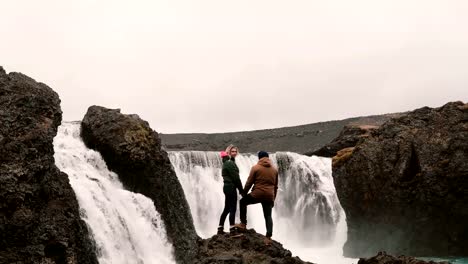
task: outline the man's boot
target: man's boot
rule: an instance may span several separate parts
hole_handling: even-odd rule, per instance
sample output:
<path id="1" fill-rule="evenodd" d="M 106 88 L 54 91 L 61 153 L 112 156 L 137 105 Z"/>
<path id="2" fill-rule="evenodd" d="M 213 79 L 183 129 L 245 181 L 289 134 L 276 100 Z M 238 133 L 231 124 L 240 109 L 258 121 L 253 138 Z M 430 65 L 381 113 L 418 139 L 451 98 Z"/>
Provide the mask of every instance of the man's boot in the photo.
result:
<path id="1" fill-rule="evenodd" d="M 272 244 L 272 240 L 271 237 L 265 237 L 264 241 L 265 245 L 269 246 L 270 245 Z"/>
<path id="2" fill-rule="evenodd" d="M 219 226 L 218 229 L 217 233 L 218 235 L 222 235 L 225 234 L 224 229 L 224 227 L 223 226 Z"/>
<path id="3" fill-rule="evenodd" d="M 240 234 L 238 229 L 235 225 L 230 227 L 230 231 L 229 235 L 232 237 L 240 237 L 243 235 L 241 234 Z"/>
<path id="4" fill-rule="evenodd" d="M 247 228 L 246 229 L 246 224 L 242 223 L 237 224 L 235 226 L 237 227 L 238 231 L 242 233 L 245 232 L 246 232 Z"/>

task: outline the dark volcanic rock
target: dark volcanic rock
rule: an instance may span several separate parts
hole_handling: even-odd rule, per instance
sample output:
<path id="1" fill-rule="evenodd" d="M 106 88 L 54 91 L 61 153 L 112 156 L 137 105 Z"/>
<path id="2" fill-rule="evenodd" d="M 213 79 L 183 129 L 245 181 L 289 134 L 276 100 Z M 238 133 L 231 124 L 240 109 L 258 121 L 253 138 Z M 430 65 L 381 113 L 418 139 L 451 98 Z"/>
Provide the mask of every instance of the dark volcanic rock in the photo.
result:
<path id="1" fill-rule="evenodd" d="M 370 258 L 364 259 L 366 258 L 361 258 L 358 262 L 358 264 L 438 264 L 436 263 L 443 264 L 449 264 L 449 262 L 441 262 L 427 261 L 419 260 L 413 257 L 402 256 L 396 257 L 389 255 L 384 252 L 380 252 L 375 256 Z"/>
<path id="2" fill-rule="evenodd" d="M 176 259 L 179 263 L 191 263 L 197 252 L 197 244 L 198 237 L 194 228 L 192 216 L 181 185 L 174 171 L 166 152 L 161 149 L 161 144 L 158 134 L 150 128 L 147 122 L 141 119 L 136 115 L 122 115 L 119 110 L 108 109 L 97 106 L 91 106 L 82 122 L 82 137 L 87 146 L 100 152 L 110 169 L 116 172 L 126 188 L 134 192 L 140 193 L 152 199 L 165 224 L 168 236 L 174 247 Z"/>
<path id="3" fill-rule="evenodd" d="M 198 264 L 206 264 L 210 263 L 221 264 L 238 264 L 261 263 L 268 264 L 272 263 L 281 264 L 298 264 L 311 263 L 302 261 L 299 257 L 292 257 L 292 253 L 288 250 L 284 249 L 281 244 L 275 241 L 270 245 L 266 245 L 264 241 L 265 237 L 257 233 L 253 230 L 247 230 L 242 237 L 232 238 L 228 234 L 222 235 L 216 235 L 211 238 L 200 241 L 200 253 L 198 257 L 193 263 Z"/>
<path id="4" fill-rule="evenodd" d="M 312 156 L 312 155 L 326 157 L 334 157 L 337 153 L 339 151 L 346 148 L 353 147 L 361 140 L 369 136 L 372 131 L 378 128 L 378 126 L 368 125 L 346 125 L 337 137 L 333 141 L 319 149 L 313 152 L 305 153 L 305 155 Z"/>
<path id="5" fill-rule="evenodd" d="M 343 154 L 341 160 L 334 162 L 333 175 L 339 199 L 346 213 L 348 226 L 348 239 L 344 247 L 344 255 L 353 257 L 370 256 L 377 251 L 386 251 L 392 254 L 400 254 L 422 256 L 468 255 L 468 106 L 460 102 L 455 102 L 436 109 L 425 107 L 414 111 L 402 117 L 388 121 L 353 149 Z"/>
<path id="6" fill-rule="evenodd" d="M 97 263 L 94 247 L 89 237 L 86 225 L 80 218 L 78 204 L 66 174 L 59 171 L 54 162 L 53 140 L 61 121 L 62 114 L 58 95 L 47 86 L 19 73 L 11 73 L 7 75 L 0 66 L 0 254 L 0 263 Z"/>

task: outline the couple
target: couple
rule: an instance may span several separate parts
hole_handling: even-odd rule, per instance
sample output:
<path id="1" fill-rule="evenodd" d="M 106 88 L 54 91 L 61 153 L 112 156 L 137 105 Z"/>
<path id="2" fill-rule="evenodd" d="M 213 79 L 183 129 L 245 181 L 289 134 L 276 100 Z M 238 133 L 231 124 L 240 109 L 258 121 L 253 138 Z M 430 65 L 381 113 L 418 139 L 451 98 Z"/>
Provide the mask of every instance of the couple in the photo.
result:
<path id="1" fill-rule="evenodd" d="M 270 245 L 273 230 L 272 211 L 277 193 L 278 185 L 278 171 L 272 164 L 269 158 L 269 154 L 263 150 L 258 153 L 259 162 L 252 167 L 244 189 L 239 176 L 239 170 L 235 162 L 235 159 L 238 153 L 238 148 L 231 145 L 224 151 L 220 153 L 223 161 L 222 174 L 224 183 L 223 190 L 225 197 L 225 206 L 220 219 L 218 230 L 218 234 L 224 234 L 224 222 L 229 213 L 230 231 L 231 234 L 236 235 L 238 231 L 242 232 L 246 230 L 247 220 L 247 205 L 261 203 L 262 205 L 267 230 L 265 243 Z M 240 203 L 240 224 L 235 225 L 235 216 L 237 205 L 237 193 L 236 188 L 242 196 Z M 252 192 L 248 193 L 252 186 L 253 186 Z"/>

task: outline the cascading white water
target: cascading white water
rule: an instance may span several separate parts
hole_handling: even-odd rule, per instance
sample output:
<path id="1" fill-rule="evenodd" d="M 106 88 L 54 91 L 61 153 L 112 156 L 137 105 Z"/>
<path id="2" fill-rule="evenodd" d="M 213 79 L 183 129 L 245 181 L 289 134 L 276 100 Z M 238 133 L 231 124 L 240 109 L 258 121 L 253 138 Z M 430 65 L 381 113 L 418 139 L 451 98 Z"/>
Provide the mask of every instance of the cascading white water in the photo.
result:
<path id="1" fill-rule="evenodd" d="M 270 155 L 274 164 L 279 167 L 280 175 L 278 196 L 273 209 L 273 216 L 274 226 L 273 237 L 302 258 L 311 261 L 323 263 L 351 263 L 355 260 L 342 258 L 342 247 L 346 239 L 346 225 L 344 213 L 337 197 L 331 174 L 331 160 L 326 158 L 310 157 L 287 152 Z M 218 152 L 185 151 L 169 152 L 169 156 L 184 190 L 191 209 L 197 231 L 200 236 L 207 238 L 215 234 L 221 212 L 224 206 L 224 195 L 222 191 L 223 183 L 221 173 L 222 163 Z M 260 233 L 265 233 L 265 225 L 261 205 L 248 206 L 248 226 Z M 239 167 L 242 183 L 245 183 L 251 168 L 258 160 L 255 155 L 247 154 L 241 154 L 236 159 L 236 163 Z"/>
<path id="2" fill-rule="evenodd" d="M 55 162 L 59 169 L 68 174 L 71 185 L 75 192 L 79 203 L 81 216 L 90 228 L 94 240 L 96 244 L 99 263 L 104 264 L 130 264 L 175 263 L 172 246 L 168 242 L 164 225 L 159 214 L 156 210 L 152 201 L 143 195 L 130 192 L 124 189 L 116 174 L 108 170 L 104 161 L 99 153 L 89 149 L 85 146 L 80 137 L 80 123 L 63 123 L 59 128 L 58 133 L 54 140 Z"/>

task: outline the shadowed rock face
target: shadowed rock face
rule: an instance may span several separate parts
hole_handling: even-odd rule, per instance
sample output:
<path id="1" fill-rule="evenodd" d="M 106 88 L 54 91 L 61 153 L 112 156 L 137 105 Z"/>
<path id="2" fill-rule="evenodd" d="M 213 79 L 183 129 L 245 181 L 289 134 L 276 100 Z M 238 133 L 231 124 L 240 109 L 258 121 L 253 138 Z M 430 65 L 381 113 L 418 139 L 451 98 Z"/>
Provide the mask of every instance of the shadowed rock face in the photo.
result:
<path id="1" fill-rule="evenodd" d="M 344 247 L 344 255 L 354 257 L 369 256 L 379 251 L 384 250 L 392 254 L 402 254 L 420 256 L 468 255 L 468 189 L 468 114 L 467 105 L 461 102 L 453 102 L 439 108 L 433 109 L 426 107 L 414 111 L 402 117 L 393 119 L 384 124 L 347 153 L 342 153 L 341 159 L 333 164 L 333 175 L 339 199 L 346 213 L 348 226 L 348 240 Z"/>
<path id="2" fill-rule="evenodd" d="M 58 170 L 54 163 L 53 139 L 61 122 L 62 114 L 58 95 L 47 86 L 19 73 L 6 74 L 0 66 L 0 254 L 0 263 L 97 263 L 94 246 L 90 239 L 86 225 L 80 218 L 77 200 L 66 174 Z"/>
<path id="3" fill-rule="evenodd" d="M 176 259 L 179 263 L 191 263 L 197 252 L 197 243 L 198 237 L 194 228 L 193 221 L 185 195 L 171 164 L 166 152 L 161 149 L 161 143 L 158 134 L 150 128 L 147 122 L 141 119 L 136 115 L 123 115 L 120 111 L 92 105 L 82 121 L 82 129 L 81 134 L 84 141 L 87 146 L 100 152 L 110 169 L 116 172 L 122 182 L 128 190 L 142 194 L 152 199 L 165 224 L 169 240 L 173 243 Z"/>
<path id="4" fill-rule="evenodd" d="M 370 258 L 364 259 L 366 258 L 361 258 L 358 262 L 358 264 L 438 264 L 436 263 L 443 264 L 449 264 L 449 262 L 440 262 L 428 261 L 428 262 L 421 260 L 416 259 L 412 257 L 402 256 L 397 257 L 389 255 L 384 252 L 380 252 L 375 256 Z"/>
<path id="5" fill-rule="evenodd" d="M 275 241 L 270 245 L 266 245 L 264 241 L 265 237 L 256 233 L 253 229 L 249 230 L 240 237 L 232 238 L 228 234 L 222 235 L 217 235 L 199 242 L 200 250 L 200 255 L 192 262 L 196 264 L 236 264 L 251 263 L 268 264 L 272 263 L 281 264 L 306 264 L 311 262 L 305 262 L 297 257 L 292 257 L 292 253 L 288 250 L 284 249 L 281 244 Z"/>

